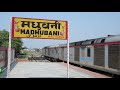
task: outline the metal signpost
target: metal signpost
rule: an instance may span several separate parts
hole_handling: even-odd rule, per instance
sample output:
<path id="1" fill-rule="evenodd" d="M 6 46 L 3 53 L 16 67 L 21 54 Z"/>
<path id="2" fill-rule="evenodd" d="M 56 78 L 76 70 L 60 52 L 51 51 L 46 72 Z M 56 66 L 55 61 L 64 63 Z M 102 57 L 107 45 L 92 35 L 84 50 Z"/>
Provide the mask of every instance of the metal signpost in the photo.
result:
<path id="1" fill-rule="evenodd" d="M 69 79 L 69 38 L 68 23 L 67 21 L 57 20 L 40 19 L 29 18 L 13 17 L 12 18 L 12 29 L 11 31 L 10 29 L 9 36 L 9 41 L 8 56 L 7 72 L 7 78 L 11 77 L 10 76 L 10 71 L 11 55 L 11 38 L 28 38 L 43 39 L 56 39 L 67 40 L 67 76 Z M 11 32 L 12 31 L 12 34 Z"/>
<path id="2" fill-rule="evenodd" d="M 67 35 L 68 33 L 67 44 L 67 78 L 69 78 L 69 29 L 68 31 Z"/>
<path id="3" fill-rule="evenodd" d="M 8 53 L 8 57 L 7 70 L 7 78 L 11 77 L 10 76 L 10 70 L 11 58 L 11 28 L 9 31 L 9 42 Z"/>

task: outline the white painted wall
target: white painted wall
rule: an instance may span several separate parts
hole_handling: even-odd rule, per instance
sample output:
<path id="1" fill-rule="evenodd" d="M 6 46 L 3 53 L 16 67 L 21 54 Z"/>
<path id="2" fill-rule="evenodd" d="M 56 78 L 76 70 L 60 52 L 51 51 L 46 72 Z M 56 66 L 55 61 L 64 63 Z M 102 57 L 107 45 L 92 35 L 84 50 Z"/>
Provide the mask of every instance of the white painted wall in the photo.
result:
<path id="1" fill-rule="evenodd" d="M 85 51 L 84 58 L 82 55 L 82 51 L 83 49 L 80 47 L 79 51 L 80 49 L 80 55 L 79 60 L 81 64 L 86 64 L 93 65 L 94 61 L 94 47 L 93 46 L 89 46 L 90 50 L 90 52 L 91 56 L 89 58 L 87 55 L 87 48 L 88 47 L 84 48 L 84 53 Z"/>

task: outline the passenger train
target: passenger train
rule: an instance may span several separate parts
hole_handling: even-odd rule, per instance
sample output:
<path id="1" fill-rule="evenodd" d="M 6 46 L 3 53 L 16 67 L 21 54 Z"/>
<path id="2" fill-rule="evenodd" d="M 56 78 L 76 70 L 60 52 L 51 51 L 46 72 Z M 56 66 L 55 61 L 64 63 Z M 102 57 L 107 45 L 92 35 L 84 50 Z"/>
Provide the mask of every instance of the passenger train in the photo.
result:
<path id="1" fill-rule="evenodd" d="M 109 35 L 106 37 L 99 38 L 93 39 L 91 39 L 80 41 L 69 43 L 70 46 L 69 51 L 70 52 L 69 57 L 69 62 L 75 64 L 82 66 L 83 66 L 103 71 L 108 72 L 112 74 L 120 75 L 120 35 Z M 43 55 L 46 58 L 51 60 L 62 61 L 67 61 L 67 44 L 62 44 L 64 45 L 53 46 L 49 46 L 45 47 L 42 49 Z"/>

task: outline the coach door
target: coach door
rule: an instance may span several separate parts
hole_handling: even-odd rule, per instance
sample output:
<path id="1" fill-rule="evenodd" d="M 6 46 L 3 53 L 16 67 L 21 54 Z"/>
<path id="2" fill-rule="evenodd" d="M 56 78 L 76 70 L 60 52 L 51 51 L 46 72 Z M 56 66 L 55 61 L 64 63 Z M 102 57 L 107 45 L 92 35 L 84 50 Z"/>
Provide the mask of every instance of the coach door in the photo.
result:
<path id="1" fill-rule="evenodd" d="M 74 57 L 75 55 L 74 59 L 75 61 L 79 61 L 79 54 L 80 56 L 79 51 L 79 47 L 75 47 L 74 54 L 75 54 Z"/>
<path id="2" fill-rule="evenodd" d="M 120 45 L 109 45 L 108 48 L 108 64 L 109 68 L 118 69 L 120 70 Z"/>
<path id="3" fill-rule="evenodd" d="M 104 56 L 105 58 L 104 50 L 105 50 L 104 46 L 95 46 L 94 49 L 94 65 L 103 66 L 104 66 Z"/>

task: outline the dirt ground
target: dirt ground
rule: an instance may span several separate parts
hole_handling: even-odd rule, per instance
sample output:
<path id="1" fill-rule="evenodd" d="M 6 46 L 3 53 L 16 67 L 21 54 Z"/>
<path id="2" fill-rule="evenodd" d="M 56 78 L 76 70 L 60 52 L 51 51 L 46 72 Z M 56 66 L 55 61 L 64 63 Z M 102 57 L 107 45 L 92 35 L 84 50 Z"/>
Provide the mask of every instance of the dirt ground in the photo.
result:
<path id="1" fill-rule="evenodd" d="M 29 60 L 23 59 L 16 59 L 16 62 L 29 62 Z"/>

